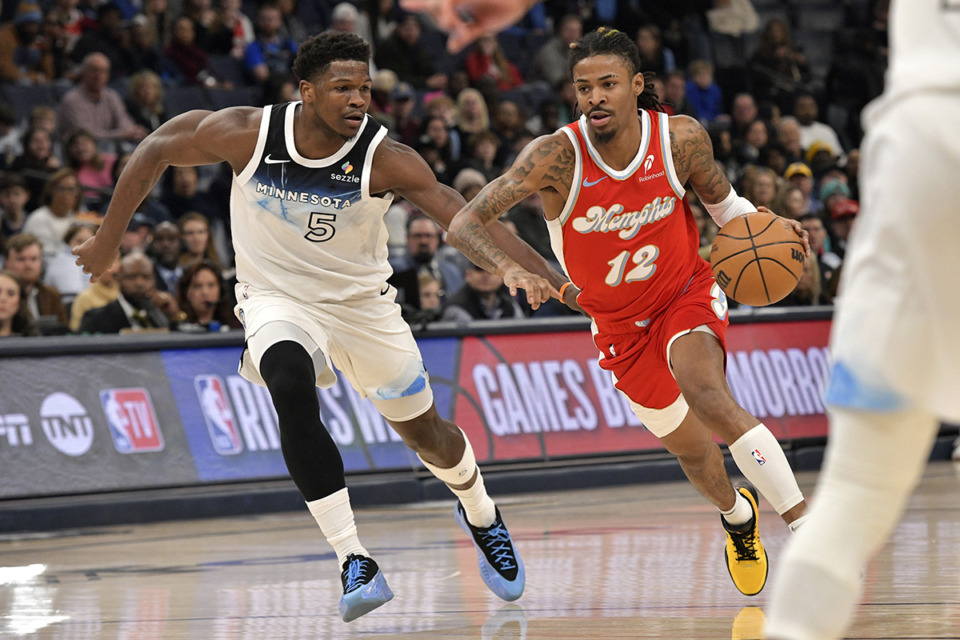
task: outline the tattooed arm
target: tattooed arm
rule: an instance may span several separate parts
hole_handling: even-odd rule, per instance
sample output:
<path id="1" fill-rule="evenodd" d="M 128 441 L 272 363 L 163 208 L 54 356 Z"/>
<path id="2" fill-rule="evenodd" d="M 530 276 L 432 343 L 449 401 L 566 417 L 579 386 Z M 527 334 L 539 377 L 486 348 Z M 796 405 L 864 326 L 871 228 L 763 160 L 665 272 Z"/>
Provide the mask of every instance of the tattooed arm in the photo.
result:
<path id="1" fill-rule="evenodd" d="M 502 276 L 512 291 L 520 284 L 512 284 L 531 275 L 505 253 L 491 235 L 487 227 L 513 206 L 537 191 L 566 195 L 570 187 L 574 168 L 574 152 L 568 138 L 561 132 L 534 139 L 520 154 L 510 169 L 503 175 L 491 182 L 455 216 L 449 226 L 447 241 L 484 269 Z M 567 279 L 557 274 L 550 282 L 553 295 L 558 296 L 557 291 Z M 577 310 L 574 291 L 567 295 L 573 301 L 564 301 Z M 547 300 L 546 295 L 537 302 Z"/>
<path id="2" fill-rule="evenodd" d="M 236 171 L 241 171 L 252 156 L 259 130 L 261 110 L 252 108 L 231 108 L 215 112 L 197 110 L 184 113 L 168 121 L 148 136 L 139 144 L 119 177 L 103 222 L 95 236 L 73 250 L 85 272 L 98 276 L 112 264 L 128 224 L 134 213 L 158 181 L 167 166 L 194 166 L 228 161 Z"/>

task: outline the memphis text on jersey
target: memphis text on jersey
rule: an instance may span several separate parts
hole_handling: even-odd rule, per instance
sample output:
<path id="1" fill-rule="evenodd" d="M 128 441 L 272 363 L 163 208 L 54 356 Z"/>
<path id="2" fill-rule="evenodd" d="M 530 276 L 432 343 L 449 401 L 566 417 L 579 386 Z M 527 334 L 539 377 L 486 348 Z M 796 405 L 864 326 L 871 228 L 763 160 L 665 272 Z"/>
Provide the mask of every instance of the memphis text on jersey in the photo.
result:
<path id="1" fill-rule="evenodd" d="M 638 211 L 624 212 L 624 206 L 620 204 L 615 204 L 608 208 L 600 206 L 593 206 L 587 209 L 584 216 L 576 218 L 572 221 L 573 228 L 580 233 L 585 234 L 593 232 L 605 232 L 619 231 L 620 238 L 627 240 L 633 238 L 644 225 L 652 224 L 665 218 L 673 212 L 677 201 L 676 197 L 657 197 Z"/>

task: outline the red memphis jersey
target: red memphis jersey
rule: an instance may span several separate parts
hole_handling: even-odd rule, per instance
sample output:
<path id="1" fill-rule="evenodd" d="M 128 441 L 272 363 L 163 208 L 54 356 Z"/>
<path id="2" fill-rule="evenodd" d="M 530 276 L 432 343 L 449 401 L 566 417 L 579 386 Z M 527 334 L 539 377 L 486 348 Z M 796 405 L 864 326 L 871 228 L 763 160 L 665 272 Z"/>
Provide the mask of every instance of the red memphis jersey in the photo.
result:
<path id="1" fill-rule="evenodd" d="M 614 170 L 605 163 L 586 135 L 587 122 L 585 116 L 561 129 L 572 140 L 576 154 L 576 166 L 569 196 L 559 217 L 548 222 L 552 246 L 570 279 L 582 290 L 577 301 L 595 320 L 601 330 L 622 334 L 632 326 L 645 327 L 680 295 L 696 273 L 708 264 L 698 255 L 699 233 L 674 168 L 670 144 L 668 115 L 644 110 L 639 113 L 642 133 L 639 151 L 623 171 Z"/>

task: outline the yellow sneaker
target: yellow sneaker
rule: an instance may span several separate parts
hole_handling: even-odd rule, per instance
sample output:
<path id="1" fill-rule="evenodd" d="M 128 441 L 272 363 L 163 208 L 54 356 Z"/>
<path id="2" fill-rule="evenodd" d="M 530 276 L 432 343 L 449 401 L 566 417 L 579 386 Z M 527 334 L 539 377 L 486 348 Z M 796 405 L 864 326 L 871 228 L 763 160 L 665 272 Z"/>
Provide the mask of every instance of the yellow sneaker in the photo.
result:
<path id="1" fill-rule="evenodd" d="M 750 596 L 758 594 L 763 588 L 767 579 L 768 567 L 767 555 L 759 537 L 757 500 L 758 494 L 753 486 L 745 482 L 734 484 L 734 489 L 749 501 L 754 515 L 746 524 L 736 526 L 728 524 L 721 516 L 723 526 L 727 533 L 725 556 L 728 571 L 736 587 L 744 594 Z"/>
<path id="2" fill-rule="evenodd" d="M 732 640 L 764 640 L 765 636 L 763 631 L 766 619 L 762 608 L 750 606 L 742 609 L 735 618 L 733 622 L 731 636 Z"/>

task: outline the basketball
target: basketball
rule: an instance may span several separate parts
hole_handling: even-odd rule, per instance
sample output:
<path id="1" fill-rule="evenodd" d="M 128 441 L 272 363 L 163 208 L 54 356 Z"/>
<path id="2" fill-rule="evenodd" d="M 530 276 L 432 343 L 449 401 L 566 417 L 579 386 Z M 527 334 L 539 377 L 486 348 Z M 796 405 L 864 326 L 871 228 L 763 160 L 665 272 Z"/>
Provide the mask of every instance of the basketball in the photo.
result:
<path id="1" fill-rule="evenodd" d="M 794 290 L 803 269 L 805 253 L 802 241 L 794 230 L 786 221 L 772 213 L 754 212 L 733 219 L 719 230 L 713 242 L 710 257 L 714 277 L 727 296 L 740 303 L 751 306 L 763 306 L 772 304 L 781 300 Z"/>

